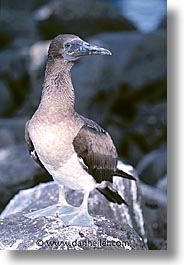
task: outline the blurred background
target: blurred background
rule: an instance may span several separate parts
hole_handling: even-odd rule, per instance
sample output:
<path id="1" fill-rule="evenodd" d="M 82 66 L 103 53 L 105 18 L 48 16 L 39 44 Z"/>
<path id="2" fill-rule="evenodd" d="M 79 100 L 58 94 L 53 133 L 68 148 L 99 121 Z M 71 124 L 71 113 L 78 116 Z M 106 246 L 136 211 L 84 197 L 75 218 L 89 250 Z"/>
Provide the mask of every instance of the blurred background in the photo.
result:
<path id="1" fill-rule="evenodd" d="M 33 113 L 38 106 L 44 74 L 48 46 L 52 38 L 59 34 L 66 33 L 73 33 L 90 42 L 102 45 L 112 51 L 113 57 L 86 57 L 78 61 L 72 72 L 72 77 L 76 93 L 76 108 L 79 113 L 95 120 L 110 132 L 118 150 L 121 160 L 133 165 L 139 174 L 142 193 L 143 197 L 142 204 L 148 238 L 149 249 L 164 249 L 166 244 L 166 192 L 167 188 L 166 169 L 167 98 L 166 39 L 167 22 L 166 11 L 166 0 L 59 0 L 32 0 L 28 1 L 16 0 L 1 0 L 0 17 L 0 211 L 4 208 L 10 200 L 19 190 L 31 187 L 41 182 L 52 180 L 49 176 L 32 162 L 27 153 L 24 141 L 24 128 L 25 122 Z"/>

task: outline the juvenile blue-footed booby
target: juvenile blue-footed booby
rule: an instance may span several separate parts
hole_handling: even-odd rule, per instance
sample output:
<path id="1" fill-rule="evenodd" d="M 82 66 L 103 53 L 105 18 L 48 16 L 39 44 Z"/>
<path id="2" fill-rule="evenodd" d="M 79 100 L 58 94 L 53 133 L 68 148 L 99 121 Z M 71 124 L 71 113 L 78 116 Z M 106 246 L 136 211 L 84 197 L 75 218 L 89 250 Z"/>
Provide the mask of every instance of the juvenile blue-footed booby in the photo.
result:
<path id="1" fill-rule="evenodd" d="M 55 215 L 59 217 L 65 224 L 72 225 L 89 226 L 93 225 L 93 219 L 88 212 L 88 198 L 91 191 L 96 188 L 110 201 L 119 204 L 126 203 L 123 199 L 113 187 L 113 175 L 135 180 L 132 176 L 118 169 L 117 168 L 117 152 L 110 135 L 101 127 L 97 123 L 78 114 L 74 108 L 75 99 L 74 90 L 71 79 L 71 69 L 77 59 L 85 55 L 112 55 L 109 50 L 87 43 L 77 36 L 69 34 L 56 36 L 52 41 L 49 48 L 41 100 L 38 108 L 30 120 L 26 123 L 25 136 L 29 151 L 33 159 L 49 172 L 59 187 L 59 199 L 58 204 L 27 214 L 28 217 L 33 217 Z M 75 207 L 67 203 L 65 199 L 64 188 L 65 186 L 71 189 L 84 191 L 84 198 L 80 207 Z"/>

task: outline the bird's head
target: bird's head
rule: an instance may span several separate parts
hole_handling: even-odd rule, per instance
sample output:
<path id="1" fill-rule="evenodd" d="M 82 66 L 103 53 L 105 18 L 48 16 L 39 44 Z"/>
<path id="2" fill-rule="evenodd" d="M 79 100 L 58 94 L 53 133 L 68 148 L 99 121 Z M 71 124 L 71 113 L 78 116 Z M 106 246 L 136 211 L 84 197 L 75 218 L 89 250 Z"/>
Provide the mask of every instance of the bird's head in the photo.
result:
<path id="1" fill-rule="evenodd" d="M 69 61 L 75 61 L 81 57 L 81 56 L 88 55 L 112 55 L 110 51 L 104 48 L 94 45 L 92 45 L 84 41 L 80 38 L 77 36 L 70 34 L 62 34 L 64 35 L 59 35 L 54 38 L 51 43 L 49 49 L 48 53 L 48 57 L 53 59 L 56 58 L 62 58 Z"/>

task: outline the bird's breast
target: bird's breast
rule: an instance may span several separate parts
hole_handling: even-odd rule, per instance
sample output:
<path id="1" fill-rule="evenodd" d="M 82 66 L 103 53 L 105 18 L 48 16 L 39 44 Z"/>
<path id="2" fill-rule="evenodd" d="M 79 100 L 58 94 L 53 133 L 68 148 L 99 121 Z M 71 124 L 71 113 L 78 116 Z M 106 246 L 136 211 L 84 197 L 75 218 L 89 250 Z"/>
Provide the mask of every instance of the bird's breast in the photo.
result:
<path id="1" fill-rule="evenodd" d="M 57 124 L 36 124 L 36 123 L 30 125 L 29 134 L 39 158 L 44 165 L 47 164 L 51 165 L 55 168 L 59 167 L 67 161 L 71 155 L 74 150 L 73 148 L 73 144 L 72 144 L 75 132 L 74 133 L 73 128 L 70 128 L 70 126 L 63 123 Z"/>

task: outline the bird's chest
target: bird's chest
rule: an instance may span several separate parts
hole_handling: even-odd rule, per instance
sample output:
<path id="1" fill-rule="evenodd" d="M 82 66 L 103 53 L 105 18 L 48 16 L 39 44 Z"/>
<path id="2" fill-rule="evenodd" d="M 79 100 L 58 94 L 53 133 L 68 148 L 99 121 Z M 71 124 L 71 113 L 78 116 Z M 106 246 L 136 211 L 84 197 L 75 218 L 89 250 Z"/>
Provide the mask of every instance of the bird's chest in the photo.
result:
<path id="1" fill-rule="evenodd" d="M 40 125 L 35 124 L 31 126 L 30 131 L 30 136 L 32 140 L 35 149 L 39 157 L 43 164 L 47 164 L 52 165 L 52 166 L 57 168 L 58 167 L 63 163 L 68 160 L 68 159 L 71 155 L 73 151 L 73 140 L 75 132 L 72 129 L 70 125 L 67 125 L 63 123 L 58 123 L 60 124 L 38 124 Z"/>

